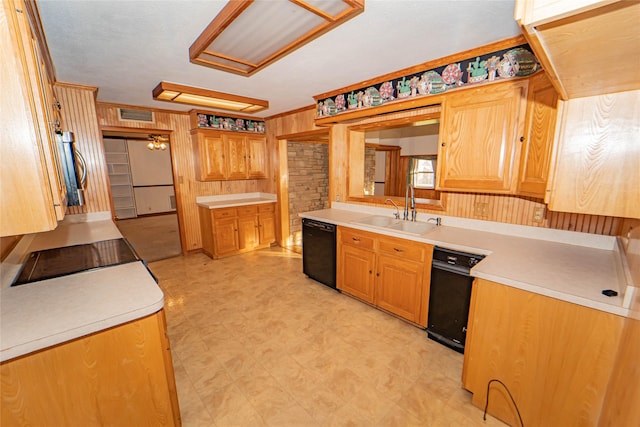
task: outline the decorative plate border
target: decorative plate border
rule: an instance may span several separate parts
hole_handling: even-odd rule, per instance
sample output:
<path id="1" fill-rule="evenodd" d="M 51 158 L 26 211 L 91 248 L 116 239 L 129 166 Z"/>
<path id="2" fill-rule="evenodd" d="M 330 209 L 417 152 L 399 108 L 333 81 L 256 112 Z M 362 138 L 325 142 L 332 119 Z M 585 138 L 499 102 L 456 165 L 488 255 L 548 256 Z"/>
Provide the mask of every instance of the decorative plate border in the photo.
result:
<path id="1" fill-rule="evenodd" d="M 202 113 L 197 113 L 197 126 L 201 129 L 215 129 L 227 131 L 244 132 L 250 132 L 264 134 L 265 132 L 265 122 L 261 120 L 257 120 L 240 118 Z"/>
<path id="2" fill-rule="evenodd" d="M 446 92 L 452 89 L 510 78 L 526 76 L 538 71 L 541 67 L 537 59 L 532 52 L 528 44 L 523 44 L 517 46 L 466 59 L 455 63 L 421 71 L 366 87 L 362 87 L 354 90 L 316 101 L 316 118 L 332 116 L 349 111 L 378 106 L 386 103 Z"/>

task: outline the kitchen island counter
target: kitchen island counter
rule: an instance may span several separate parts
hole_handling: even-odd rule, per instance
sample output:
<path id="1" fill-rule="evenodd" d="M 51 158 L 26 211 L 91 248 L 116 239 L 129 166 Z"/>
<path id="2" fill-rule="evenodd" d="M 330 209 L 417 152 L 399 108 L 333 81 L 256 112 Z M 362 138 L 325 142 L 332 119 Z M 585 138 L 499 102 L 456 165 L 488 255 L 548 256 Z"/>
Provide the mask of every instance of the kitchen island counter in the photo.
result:
<path id="1" fill-rule="evenodd" d="M 13 287 L 9 287 L 18 273 L 25 258 L 32 251 L 94 242 L 123 237 L 108 215 L 93 215 L 89 216 L 68 216 L 54 231 L 25 236 L 2 264 L 2 285 L 0 291 L 0 361 L 5 361 L 156 313 L 164 307 L 164 295 L 147 269 L 141 261 L 101 268 Z"/>

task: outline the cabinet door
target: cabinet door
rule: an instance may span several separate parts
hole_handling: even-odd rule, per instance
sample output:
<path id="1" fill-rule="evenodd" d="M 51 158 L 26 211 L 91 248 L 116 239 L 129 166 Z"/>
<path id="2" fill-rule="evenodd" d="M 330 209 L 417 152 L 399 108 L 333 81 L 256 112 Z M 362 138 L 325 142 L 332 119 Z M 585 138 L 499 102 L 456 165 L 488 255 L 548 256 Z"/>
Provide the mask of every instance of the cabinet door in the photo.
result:
<path id="1" fill-rule="evenodd" d="M 518 194 L 540 198 L 544 198 L 546 190 L 550 167 L 551 154 L 555 136 L 558 95 L 551 83 L 544 73 L 539 73 L 531 79 L 530 83 L 525 124 L 525 137 L 521 148 L 522 150 L 519 174 Z"/>
<path id="2" fill-rule="evenodd" d="M 251 250 L 256 248 L 259 244 L 258 223 L 256 214 L 249 216 L 238 216 L 238 232 L 239 250 Z"/>
<path id="3" fill-rule="evenodd" d="M 247 139 L 247 160 L 248 178 L 253 179 L 267 178 L 266 165 L 266 137 L 250 136 Z"/>
<path id="4" fill-rule="evenodd" d="M 196 150 L 196 174 L 198 179 L 202 181 L 213 180 L 224 180 L 227 176 L 227 168 L 225 160 L 226 154 L 222 135 L 217 133 L 211 134 L 206 134 L 198 132 L 195 137 L 197 146 Z"/>
<path id="5" fill-rule="evenodd" d="M 406 260 L 401 258 L 384 255 L 379 255 L 377 260 L 376 273 L 376 305 L 381 308 L 413 322 L 418 322 L 420 313 L 422 293 L 422 280 L 423 268 L 421 263 Z"/>
<path id="6" fill-rule="evenodd" d="M 51 137 L 51 117 L 44 111 L 52 107 L 42 90 L 50 88 L 50 83 L 41 67 L 39 54 L 32 35 L 23 1 L 4 2 L 0 9 L 0 19 L 5 25 L 0 26 L 0 44 L 3 57 L 0 63 L 0 73 L 3 77 L 1 102 L 3 132 L 0 153 L 2 164 L 0 171 L 0 236 L 17 235 L 52 230 L 64 213 L 66 192 L 57 174 L 59 165 L 55 163 L 55 142 Z"/>
<path id="7" fill-rule="evenodd" d="M 370 303 L 374 303 L 374 279 L 375 253 L 371 251 L 348 245 L 341 244 L 339 253 L 337 287 L 341 290 L 347 293 Z"/>
<path id="8" fill-rule="evenodd" d="M 259 237 L 260 245 L 268 245 L 276 241 L 275 234 L 275 217 L 273 213 L 260 213 L 258 218 L 259 224 Z"/>
<path id="9" fill-rule="evenodd" d="M 438 190 L 473 191 L 499 193 L 515 192 L 517 179 L 516 170 L 519 158 L 518 140 L 523 136 L 524 115 L 526 104 L 527 80 L 495 84 L 476 89 L 470 89 L 448 94 L 443 103 L 443 107 L 438 158 Z"/>
<path id="10" fill-rule="evenodd" d="M 216 219 L 215 222 L 214 243 L 215 251 L 215 255 L 218 256 L 226 255 L 238 251 L 239 247 L 238 236 L 238 227 L 236 217 L 232 218 Z"/>
<path id="11" fill-rule="evenodd" d="M 228 166 L 228 172 L 227 179 L 233 180 L 234 179 L 247 179 L 246 137 L 239 135 L 233 135 L 225 134 L 224 139 L 227 146 L 228 154 L 227 162 Z"/>
<path id="12" fill-rule="evenodd" d="M 640 114 L 640 90 L 560 101 L 559 128 L 555 160 L 555 172 L 550 180 L 548 198 L 549 210 L 630 218 L 640 218 Z"/>

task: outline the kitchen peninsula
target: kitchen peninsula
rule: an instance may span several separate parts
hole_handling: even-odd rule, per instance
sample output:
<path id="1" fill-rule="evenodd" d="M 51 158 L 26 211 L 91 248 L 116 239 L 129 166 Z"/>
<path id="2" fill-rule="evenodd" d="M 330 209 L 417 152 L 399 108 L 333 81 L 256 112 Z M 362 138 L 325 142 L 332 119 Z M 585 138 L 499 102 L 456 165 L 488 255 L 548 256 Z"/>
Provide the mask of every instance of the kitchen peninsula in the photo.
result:
<path id="1" fill-rule="evenodd" d="M 148 422 L 151 413 L 159 425 L 181 425 L 169 344 L 166 334 L 163 293 L 141 261 L 90 270 L 13 287 L 9 286 L 20 268 L 26 254 L 38 250 L 89 243 L 122 237 L 107 212 L 84 215 L 68 215 L 54 231 L 26 236 L 3 262 L 0 317 L 2 392 L 2 421 L 8 425 L 20 425 L 25 421 L 31 424 L 72 425 L 100 424 L 139 425 Z"/>
<path id="2" fill-rule="evenodd" d="M 487 397 L 487 385 L 493 378 L 502 380 L 514 396 L 525 419 L 537 421 L 536 426 L 557 422 L 563 425 L 580 418 L 591 426 L 598 418 L 617 353 L 626 318 L 639 316 L 631 308 L 636 289 L 616 238 L 448 217 L 441 218 L 443 225 L 420 234 L 367 225 L 366 218 L 376 215 L 392 216 L 392 210 L 345 203 L 333 203 L 331 209 L 302 213 L 302 217 L 335 224 L 340 228 L 362 230 L 452 249 L 483 254 L 487 257 L 470 270 L 475 279 L 472 293 L 461 386 L 473 393 L 473 403 L 482 408 Z M 491 413 L 506 422 L 516 424 L 514 404 L 495 383 L 489 391 L 492 403 L 489 408 Z M 607 297 L 601 292 L 607 288 L 617 292 L 617 296 Z M 554 379 L 553 386 L 540 381 L 540 376 Z"/>

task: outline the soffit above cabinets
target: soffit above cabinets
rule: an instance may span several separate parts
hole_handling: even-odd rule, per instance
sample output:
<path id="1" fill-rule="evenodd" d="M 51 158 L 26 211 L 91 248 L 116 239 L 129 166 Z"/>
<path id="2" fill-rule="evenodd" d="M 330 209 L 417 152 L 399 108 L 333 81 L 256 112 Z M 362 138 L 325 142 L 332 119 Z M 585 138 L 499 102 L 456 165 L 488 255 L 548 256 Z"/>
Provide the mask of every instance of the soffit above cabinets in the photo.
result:
<path id="1" fill-rule="evenodd" d="M 640 20 L 640 1 L 599 1 L 591 0 L 583 2 L 549 2 L 538 0 L 518 0 L 516 8 L 516 18 L 536 55 L 542 64 L 554 86 L 564 100 L 640 89 L 640 63 L 638 59 L 638 46 L 640 46 L 640 32 L 637 27 Z"/>
<path id="2" fill-rule="evenodd" d="M 189 52 L 191 62 L 233 73 L 249 76 L 312 40 L 364 11 L 364 0 L 301 0 L 277 1 L 231 0 L 219 13 L 190 47 Z"/>

